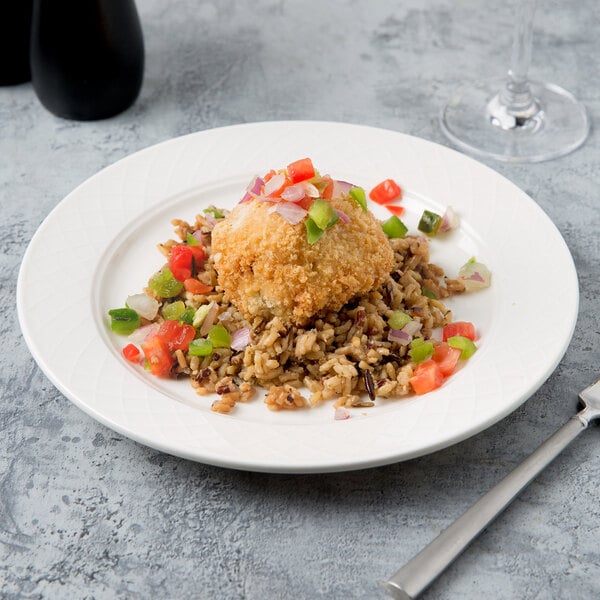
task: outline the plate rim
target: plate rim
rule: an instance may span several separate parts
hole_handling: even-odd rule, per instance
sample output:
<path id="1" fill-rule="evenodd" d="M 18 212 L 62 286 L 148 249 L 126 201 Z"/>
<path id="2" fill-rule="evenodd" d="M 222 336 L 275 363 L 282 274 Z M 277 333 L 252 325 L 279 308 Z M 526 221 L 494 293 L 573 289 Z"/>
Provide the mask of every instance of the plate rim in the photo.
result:
<path id="1" fill-rule="evenodd" d="M 23 256 L 17 280 L 17 313 L 24 339 L 38 366 L 55 387 L 72 402 L 95 420 L 137 442 L 169 454 L 192 460 L 229 468 L 266 472 L 299 473 L 334 472 L 368 468 L 410 459 L 437 451 L 466 439 L 484 430 L 513 412 L 543 384 L 562 359 L 570 343 L 578 317 L 579 293 L 577 274 L 572 256 L 562 234 L 544 211 L 520 188 L 490 167 L 454 150 L 431 141 L 388 129 L 357 124 L 326 121 L 272 121 L 238 124 L 195 132 L 171 138 L 136 151 L 105 167 L 78 185 L 51 210 L 38 227 Z M 503 180 L 528 199 L 545 219 L 545 225 L 552 227 L 563 245 L 562 249 L 568 261 L 574 285 L 571 290 L 571 312 L 566 333 L 560 347 L 546 366 L 543 376 L 533 381 L 491 418 L 441 441 L 437 444 L 407 452 L 363 459 L 355 458 L 345 461 L 338 459 L 329 462 L 289 465 L 252 460 L 246 461 L 234 458 L 202 457 L 177 446 L 150 439 L 108 418 L 71 390 L 60 375 L 55 373 L 39 350 L 24 307 L 25 277 L 34 248 L 55 216 L 91 181 L 103 177 L 119 164 L 132 159 L 139 160 L 144 154 L 166 149 L 170 145 L 178 145 L 186 139 L 199 138 L 207 134 L 214 135 L 226 130 L 235 131 L 244 129 L 290 127 L 289 126 L 348 128 L 396 136 L 400 139 L 417 141 L 452 154 L 492 176 Z"/>

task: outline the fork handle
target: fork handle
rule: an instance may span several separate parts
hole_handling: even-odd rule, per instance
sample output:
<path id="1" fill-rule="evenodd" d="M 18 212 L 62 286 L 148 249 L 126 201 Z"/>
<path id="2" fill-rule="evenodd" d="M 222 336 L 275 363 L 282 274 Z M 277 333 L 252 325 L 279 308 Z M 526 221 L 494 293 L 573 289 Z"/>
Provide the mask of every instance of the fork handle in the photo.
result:
<path id="1" fill-rule="evenodd" d="M 482 530 L 493 521 L 527 485 L 531 481 L 580 433 L 587 428 L 588 420 L 581 412 L 575 415 L 494 487 L 480 498 L 477 502 L 419 553 L 383 584 L 389 595 L 399 600 L 412 600 L 422 593 L 459 555 Z"/>

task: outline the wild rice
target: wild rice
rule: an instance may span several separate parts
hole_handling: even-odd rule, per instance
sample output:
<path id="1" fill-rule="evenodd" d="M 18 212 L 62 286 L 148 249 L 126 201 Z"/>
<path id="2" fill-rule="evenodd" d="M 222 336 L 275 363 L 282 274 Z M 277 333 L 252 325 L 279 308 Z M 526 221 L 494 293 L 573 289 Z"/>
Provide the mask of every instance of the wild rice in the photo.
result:
<path id="1" fill-rule="evenodd" d="M 237 352 L 228 348 L 218 348 L 209 357 L 200 357 L 177 351 L 172 376 L 188 376 L 198 395 L 216 393 L 219 397 L 211 406 L 215 412 L 229 413 L 239 401 L 248 401 L 257 386 L 267 389 L 264 403 L 272 410 L 297 409 L 334 399 L 334 407 L 372 406 L 378 398 L 399 398 L 411 393 L 410 378 L 414 369 L 406 347 L 387 341 L 387 320 L 394 311 L 402 310 L 422 324 L 421 335 L 430 339 L 433 329 L 449 323 L 453 317 L 441 300 L 465 290 L 458 280 L 448 279 L 441 268 L 429 262 L 429 243 L 423 236 L 389 240 L 394 253 L 394 268 L 387 281 L 377 289 L 352 300 L 338 312 L 317 315 L 306 326 L 287 326 L 277 317 L 268 320 L 258 316 L 248 323 L 219 287 L 210 251 L 210 227 L 203 215 L 198 215 L 193 226 L 182 220 L 172 221 L 179 240 L 185 240 L 188 233 L 201 231 L 208 258 L 197 278 L 215 289 L 211 293 L 196 295 L 184 291 L 177 298 L 163 299 L 145 289 L 163 305 L 178 300 L 195 309 L 213 300 L 218 306 L 216 321 L 224 325 L 231 333 L 246 326 L 250 331 L 250 342 L 244 350 Z M 177 241 L 171 239 L 158 247 L 165 256 Z M 298 388 L 304 388 L 308 401 Z"/>

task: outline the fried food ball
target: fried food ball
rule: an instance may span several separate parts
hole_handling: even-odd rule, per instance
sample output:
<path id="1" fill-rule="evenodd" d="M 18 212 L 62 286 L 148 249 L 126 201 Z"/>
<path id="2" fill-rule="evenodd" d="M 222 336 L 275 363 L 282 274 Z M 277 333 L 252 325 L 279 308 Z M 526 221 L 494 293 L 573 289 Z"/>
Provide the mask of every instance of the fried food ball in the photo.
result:
<path id="1" fill-rule="evenodd" d="M 333 207 L 344 212 L 350 219 L 349 223 L 340 221 L 326 230 L 317 242 L 309 246 L 304 222 L 292 225 L 276 212 L 269 212 L 270 203 L 255 200 L 237 205 L 226 218 L 215 226 L 212 236 L 213 258 L 219 282 L 232 302 L 248 320 L 259 315 L 269 318 L 277 315 L 286 324 L 304 325 L 311 317 L 326 311 L 336 311 L 354 297 L 376 288 L 385 281 L 393 266 L 393 252 L 379 222 L 370 212 L 366 212 L 352 199 L 344 197 L 330 200 Z"/>

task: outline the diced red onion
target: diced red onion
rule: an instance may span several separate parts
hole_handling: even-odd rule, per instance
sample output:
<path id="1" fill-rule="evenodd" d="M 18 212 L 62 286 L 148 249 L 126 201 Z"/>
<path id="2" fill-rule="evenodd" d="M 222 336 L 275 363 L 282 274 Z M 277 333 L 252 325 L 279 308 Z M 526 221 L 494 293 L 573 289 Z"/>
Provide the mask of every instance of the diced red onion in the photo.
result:
<path id="1" fill-rule="evenodd" d="M 236 331 L 232 334 L 231 343 L 231 347 L 233 350 L 240 351 L 244 350 L 250 342 L 250 332 L 249 328 L 241 328 Z"/>
<path id="2" fill-rule="evenodd" d="M 157 333 L 160 327 L 158 323 L 152 323 L 141 327 L 137 329 L 128 336 L 128 338 L 131 342 L 135 344 L 140 345 L 147 339 L 148 339 Z"/>
<path id="3" fill-rule="evenodd" d="M 421 331 L 422 325 L 419 321 L 413 320 L 407 323 L 402 329 L 403 332 L 411 336 L 413 336 L 419 332 Z"/>
<path id="4" fill-rule="evenodd" d="M 193 232 L 192 231 L 192 236 L 196 239 L 202 243 L 203 241 L 203 235 L 201 230 L 197 230 Z M 205 215 L 205 219 L 208 223 L 208 218 L 211 217 L 214 219 L 214 215 L 211 214 L 213 213 L 206 213 Z"/>
<path id="5" fill-rule="evenodd" d="M 317 198 L 321 195 L 317 187 L 311 183 L 306 181 L 305 181 L 301 183 L 303 187 L 307 196 L 311 198 Z"/>
<path id="6" fill-rule="evenodd" d="M 215 320 L 218 308 L 216 302 L 212 301 L 210 305 L 209 309 L 202 323 L 201 327 L 199 331 L 200 336 L 206 336 L 213 325 Z"/>
<path id="7" fill-rule="evenodd" d="M 306 194 L 304 187 L 300 184 L 295 184 L 289 186 L 285 188 L 281 194 L 281 198 L 287 201 L 292 202 L 297 202 L 305 198 Z"/>
<path id="8" fill-rule="evenodd" d="M 451 206 L 448 206 L 442 218 L 439 229 L 439 232 L 442 233 L 448 232 L 455 229 L 459 226 L 460 221 L 458 216 Z"/>
<path id="9" fill-rule="evenodd" d="M 334 418 L 334 420 L 346 420 L 350 418 L 351 416 L 349 412 L 343 407 L 339 407 L 335 409 Z"/>
<path id="10" fill-rule="evenodd" d="M 350 219 L 343 211 L 336 209 L 334 209 L 338 216 L 341 222 L 342 221 L 344 223 L 350 223 Z"/>
<path id="11" fill-rule="evenodd" d="M 264 184 L 264 192 L 265 196 L 269 196 L 280 189 L 284 185 L 285 181 L 285 175 L 282 173 L 278 173 L 272 177 L 269 181 Z"/>
<path id="12" fill-rule="evenodd" d="M 205 220 L 208 227 L 212 230 L 217 223 L 218 222 L 214 215 L 208 212 L 205 216 Z M 202 236 L 202 232 L 196 232 L 199 233 L 201 237 Z M 202 241 L 200 236 L 199 240 L 200 239 Z M 194 237 L 196 237 L 195 234 Z"/>
<path id="13" fill-rule="evenodd" d="M 491 273 L 487 267 L 484 264 L 471 260 L 460 268 L 458 275 L 458 279 L 464 284 L 466 292 L 470 292 L 475 291 L 489 287 L 491 283 Z"/>
<path id="14" fill-rule="evenodd" d="M 158 313 L 159 305 L 158 301 L 144 293 L 128 296 L 126 302 L 127 306 L 138 313 L 142 317 L 149 320 L 153 320 Z"/>
<path id="15" fill-rule="evenodd" d="M 275 205 L 275 211 L 281 215 L 288 223 L 295 225 L 301 222 L 306 216 L 308 214 L 306 210 L 300 206 L 292 202 L 283 202 Z"/>
<path id="16" fill-rule="evenodd" d="M 247 188 L 246 194 L 244 196 L 240 201 L 240 203 L 247 202 L 260 193 L 262 186 L 264 182 L 261 177 L 256 176 L 250 183 Z"/>
<path id="17" fill-rule="evenodd" d="M 408 345 L 412 340 L 412 335 L 402 330 L 394 329 L 390 329 L 388 336 L 388 341 L 397 343 L 403 346 Z"/>
<path id="18" fill-rule="evenodd" d="M 351 188 L 356 186 L 348 182 L 337 180 L 333 180 L 333 186 L 332 197 L 337 198 L 348 195 Z"/>

